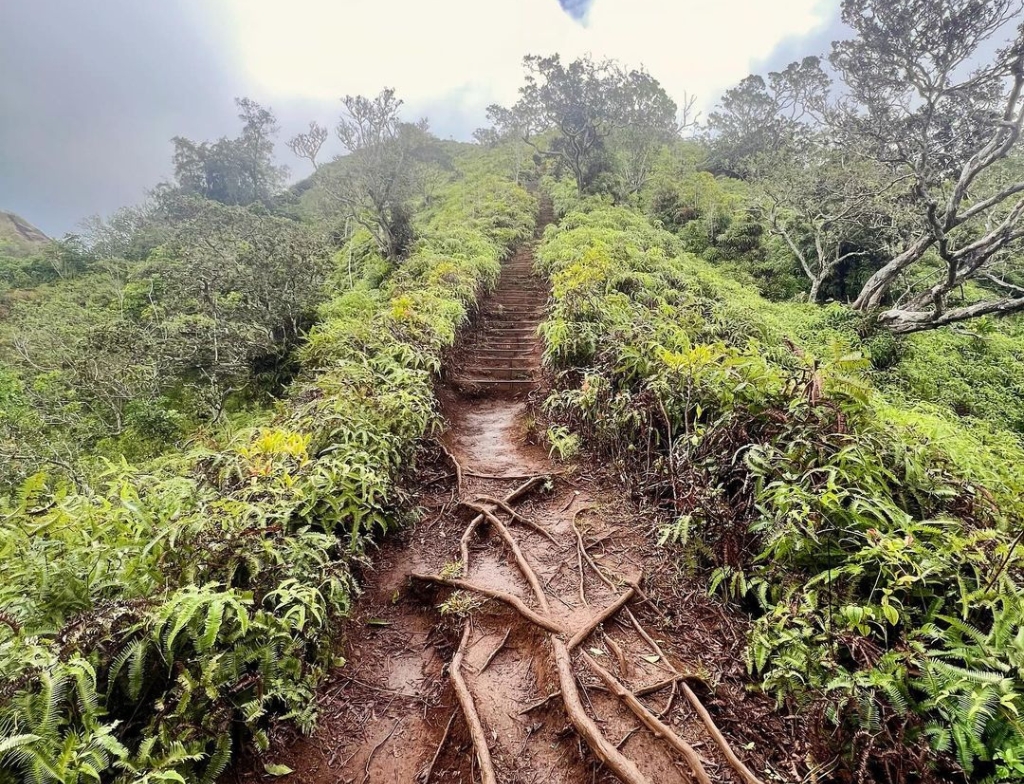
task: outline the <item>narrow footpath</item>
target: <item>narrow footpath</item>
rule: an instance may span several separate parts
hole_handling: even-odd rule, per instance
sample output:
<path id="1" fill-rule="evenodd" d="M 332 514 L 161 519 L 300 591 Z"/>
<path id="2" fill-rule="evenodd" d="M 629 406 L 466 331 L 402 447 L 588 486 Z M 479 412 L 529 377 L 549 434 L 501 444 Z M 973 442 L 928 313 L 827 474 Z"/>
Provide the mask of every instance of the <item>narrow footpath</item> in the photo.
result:
<path id="1" fill-rule="evenodd" d="M 232 775 L 235 782 L 265 780 L 263 761 L 286 766 L 295 771 L 281 781 L 425 784 L 626 782 L 630 784 L 672 784 L 676 782 L 759 782 L 769 761 L 758 749 L 771 744 L 777 772 L 779 738 L 791 732 L 765 699 L 744 694 L 741 635 L 734 620 L 684 580 L 653 545 L 652 525 L 600 471 L 553 462 L 542 447 L 529 444 L 529 400 L 539 394 L 541 345 L 536 333 L 548 299 L 545 282 L 533 275 L 532 245 L 527 245 L 505 264 L 499 286 L 485 301 L 457 353 L 440 394 L 447 428 L 421 470 L 423 519 L 377 552 L 343 639 L 345 660 L 320 695 L 320 723 L 313 737 L 279 734 L 266 760 L 251 760 Z M 790 734 L 793 754 L 800 754 L 800 740 Z M 541 227 L 552 219 L 547 205 L 541 215 Z"/>

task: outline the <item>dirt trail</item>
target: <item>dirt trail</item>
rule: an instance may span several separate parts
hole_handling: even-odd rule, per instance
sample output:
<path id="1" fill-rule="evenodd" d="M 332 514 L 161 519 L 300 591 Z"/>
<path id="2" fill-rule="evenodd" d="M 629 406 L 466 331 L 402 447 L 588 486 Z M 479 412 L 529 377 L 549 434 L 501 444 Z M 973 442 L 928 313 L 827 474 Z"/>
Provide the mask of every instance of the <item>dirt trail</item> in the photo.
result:
<path id="1" fill-rule="evenodd" d="M 736 706 L 744 700 L 735 628 L 693 590 L 675 604 L 690 604 L 693 614 L 682 622 L 643 598 L 640 581 L 665 566 L 663 555 L 651 551 L 649 526 L 613 483 L 552 462 L 542 448 L 528 444 L 526 393 L 538 386 L 540 349 L 536 332 L 547 298 L 544 282 L 532 276 L 532 248 L 526 247 L 505 265 L 499 287 L 484 303 L 441 397 L 448 428 L 437 456 L 436 496 L 423 499 L 425 519 L 382 549 L 346 629 L 343 650 L 347 660 L 320 695 L 320 724 L 313 737 L 277 736 L 271 759 L 296 771 L 283 781 L 320 782 L 521 782 L 630 782 L 743 781 L 690 702 L 700 693 L 725 730 L 743 734 L 731 744 L 750 766 L 763 770 L 765 758 L 743 749 L 762 737 L 742 720 L 772 723 L 770 708 L 759 702 L 737 715 Z M 562 634 L 546 631 L 504 602 L 440 583 L 459 577 L 486 591 L 511 594 Z M 569 652 L 568 639 L 628 594 L 628 602 Z M 654 734 L 627 705 L 630 699 L 664 722 Z M 263 763 L 251 761 L 234 774 L 235 781 L 261 780 Z M 567 711 L 559 686 L 577 690 L 583 716 Z M 505 510 L 495 503 L 526 482 L 530 486 Z M 469 711 L 455 696 L 460 675 L 468 691 Z M 559 652 L 575 674 L 559 681 Z M 454 462 L 462 473 L 461 488 L 454 488 Z M 495 778 L 480 765 L 489 754 Z M 528 583 L 522 562 L 537 578 Z"/>

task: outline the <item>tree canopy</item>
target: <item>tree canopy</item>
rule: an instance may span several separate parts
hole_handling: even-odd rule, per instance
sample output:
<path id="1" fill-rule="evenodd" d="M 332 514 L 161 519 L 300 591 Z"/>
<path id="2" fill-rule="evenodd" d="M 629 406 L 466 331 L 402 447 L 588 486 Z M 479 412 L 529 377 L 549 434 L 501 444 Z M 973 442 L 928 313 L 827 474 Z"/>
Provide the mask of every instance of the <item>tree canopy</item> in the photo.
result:
<path id="1" fill-rule="evenodd" d="M 913 332 L 975 317 L 1024 310 L 1020 281 L 1024 175 L 1017 149 L 1024 116 L 1024 34 L 1019 27 L 1020 0 L 922 1 L 843 0 L 843 19 L 856 36 L 833 44 L 828 72 L 818 58 L 809 57 L 765 78 L 752 75 L 726 94 L 709 123 L 716 165 L 757 183 L 768 196 L 768 221 L 789 243 L 812 279 L 833 273 L 844 252 L 870 254 L 874 268 L 851 303 L 858 310 L 876 312 L 879 323 L 896 332 Z M 804 241 L 849 249 L 816 251 L 817 260 L 810 266 L 790 230 L 796 221 L 803 224 Z"/>

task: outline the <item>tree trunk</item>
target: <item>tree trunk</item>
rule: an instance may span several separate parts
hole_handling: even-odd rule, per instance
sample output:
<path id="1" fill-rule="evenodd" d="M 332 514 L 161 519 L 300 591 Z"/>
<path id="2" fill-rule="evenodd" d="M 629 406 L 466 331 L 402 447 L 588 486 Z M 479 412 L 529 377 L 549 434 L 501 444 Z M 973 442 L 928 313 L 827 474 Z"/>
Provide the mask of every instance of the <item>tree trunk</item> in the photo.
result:
<path id="1" fill-rule="evenodd" d="M 824 275 L 819 275 L 811 279 L 811 285 L 808 297 L 808 301 L 813 304 L 818 304 L 820 300 L 820 290 L 821 286 L 824 281 Z"/>
<path id="2" fill-rule="evenodd" d="M 890 287 L 902 271 L 914 264 L 935 241 L 933 237 L 926 235 L 918 239 L 869 278 L 862 288 L 853 305 L 856 310 L 865 311 L 875 308 L 880 307 Z"/>
<path id="3" fill-rule="evenodd" d="M 1000 299 L 999 300 L 982 302 L 972 305 L 940 312 L 914 310 L 892 309 L 882 312 L 879 316 L 879 324 L 895 334 L 906 334 L 933 329 L 986 315 L 1004 315 L 1024 311 L 1024 297 Z"/>

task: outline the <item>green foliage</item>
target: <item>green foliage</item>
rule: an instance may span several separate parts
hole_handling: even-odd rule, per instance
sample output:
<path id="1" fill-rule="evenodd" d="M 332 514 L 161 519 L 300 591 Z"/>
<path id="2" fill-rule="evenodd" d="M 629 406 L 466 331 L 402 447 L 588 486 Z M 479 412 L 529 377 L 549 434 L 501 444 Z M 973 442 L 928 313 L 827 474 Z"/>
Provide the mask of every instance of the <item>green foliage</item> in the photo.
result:
<path id="1" fill-rule="evenodd" d="M 351 565 L 364 560 L 371 541 L 401 523 L 407 503 L 400 484 L 418 440 L 436 423 L 433 378 L 480 291 L 494 282 L 508 246 L 532 234 L 536 200 L 507 181 L 491 177 L 447 182 L 419 218 L 419 240 L 405 263 L 383 275 L 373 252 L 361 256 L 352 273 L 363 275 L 320 305 L 319 321 L 300 352 L 303 369 L 276 410 L 233 432 L 199 432 L 189 450 L 134 466 L 124 459 L 102 461 L 84 489 L 52 472 L 33 473 L 0 504 L 0 556 L 7 567 L 0 589 L 0 781 L 212 781 L 224 770 L 240 741 L 264 748 L 274 722 L 293 721 L 306 732 L 315 722 L 314 688 L 333 661 L 333 636 L 355 590 Z M 31 417 L 19 379 L 0 376 L 8 412 L 18 423 Z M 157 435 L 170 426 L 162 410 L 129 408 L 124 417 Z M 262 246 L 227 242 L 231 223 L 222 232 L 231 254 L 252 254 Z M 247 297 L 229 298 L 224 307 L 250 307 Z"/>
<path id="2" fill-rule="evenodd" d="M 248 98 L 235 99 L 243 126 L 241 134 L 235 140 L 223 137 L 216 142 L 196 142 L 183 137 L 175 137 L 173 162 L 177 187 L 182 193 L 210 199 L 226 205 L 250 205 L 258 202 L 269 205 L 284 183 L 286 171 L 273 163 L 273 138 L 278 130 L 274 113 Z"/>
<path id="3" fill-rule="evenodd" d="M 858 317 L 840 306 L 774 305 L 706 263 L 679 252 L 679 240 L 626 209 L 585 205 L 547 233 L 538 264 L 551 275 L 555 306 L 541 330 L 547 342 L 545 360 L 561 381 L 547 408 L 561 423 L 618 462 L 667 516 L 662 542 L 685 545 L 712 568 L 711 586 L 755 611 L 748 665 L 777 697 L 820 702 L 840 727 L 865 729 L 881 742 L 923 744 L 954 755 L 962 768 L 983 777 L 1015 765 L 1024 747 L 1018 716 L 1024 705 L 1024 670 L 1020 666 L 1023 549 L 1015 535 L 1024 519 L 1024 449 L 1013 437 L 989 428 L 967 428 L 939 407 L 883 395 L 871 381 L 880 377 L 862 350 Z M 899 364 L 900 343 L 870 342 L 875 369 Z"/>

